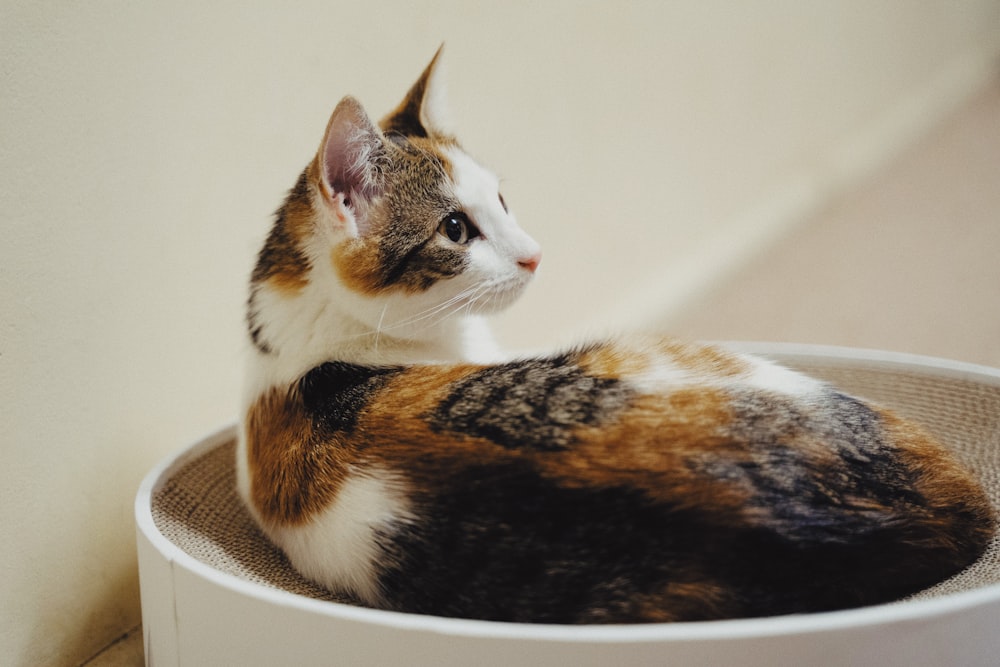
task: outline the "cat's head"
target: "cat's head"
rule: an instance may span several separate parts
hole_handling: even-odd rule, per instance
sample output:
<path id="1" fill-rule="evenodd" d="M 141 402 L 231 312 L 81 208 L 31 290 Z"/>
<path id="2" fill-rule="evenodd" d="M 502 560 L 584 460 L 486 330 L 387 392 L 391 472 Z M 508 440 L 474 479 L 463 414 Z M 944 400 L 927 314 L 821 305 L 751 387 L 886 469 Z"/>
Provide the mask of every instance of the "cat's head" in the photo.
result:
<path id="1" fill-rule="evenodd" d="M 465 154 L 447 127 L 439 63 L 440 51 L 395 110 L 375 124 L 356 100 L 348 96 L 338 104 L 331 117 L 318 152 L 283 205 L 253 275 L 254 289 L 265 286 L 293 298 L 298 293 L 330 287 L 329 297 L 349 306 L 360 322 L 389 331 L 425 314 L 428 320 L 452 313 L 485 313 L 505 307 L 518 297 L 533 276 L 540 259 L 539 245 L 520 229 L 500 194 L 498 178 Z"/>

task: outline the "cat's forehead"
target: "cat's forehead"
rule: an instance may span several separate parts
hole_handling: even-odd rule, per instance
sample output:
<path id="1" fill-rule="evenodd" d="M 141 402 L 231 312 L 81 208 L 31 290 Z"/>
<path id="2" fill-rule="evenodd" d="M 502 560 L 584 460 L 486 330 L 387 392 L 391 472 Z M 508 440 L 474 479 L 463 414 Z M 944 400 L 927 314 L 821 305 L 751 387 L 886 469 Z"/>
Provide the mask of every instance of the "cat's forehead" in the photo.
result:
<path id="1" fill-rule="evenodd" d="M 456 142 L 419 138 L 407 138 L 396 142 L 404 155 L 403 179 L 410 182 L 411 187 L 417 185 L 435 189 L 442 195 L 462 206 L 473 206 L 484 197 L 496 197 L 499 181 L 497 176 L 474 160 Z"/>
<path id="2" fill-rule="evenodd" d="M 466 204 L 473 204 L 484 201 L 491 201 L 496 198 L 499 187 L 499 179 L 495 174 L 481 165 L 458 147 L 446 150 L 450 166 L 450 174 L 456 198 Z"/>

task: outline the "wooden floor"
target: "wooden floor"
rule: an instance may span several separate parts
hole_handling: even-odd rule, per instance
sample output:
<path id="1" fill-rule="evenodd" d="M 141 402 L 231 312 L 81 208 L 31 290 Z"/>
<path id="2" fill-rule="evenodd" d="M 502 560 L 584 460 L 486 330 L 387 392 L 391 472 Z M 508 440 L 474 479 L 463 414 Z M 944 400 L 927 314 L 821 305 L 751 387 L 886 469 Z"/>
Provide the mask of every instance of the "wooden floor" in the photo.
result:
<path id="1" fill-rule="evenodd" d="M 686 310 L 664 319 L 661 330 L 684 337 L 714 340 L 757 340 L 831 344 L 917 353 L 1000 367 L 1000 81 L 970 102 L 868 184 L 809 221 Z"/>

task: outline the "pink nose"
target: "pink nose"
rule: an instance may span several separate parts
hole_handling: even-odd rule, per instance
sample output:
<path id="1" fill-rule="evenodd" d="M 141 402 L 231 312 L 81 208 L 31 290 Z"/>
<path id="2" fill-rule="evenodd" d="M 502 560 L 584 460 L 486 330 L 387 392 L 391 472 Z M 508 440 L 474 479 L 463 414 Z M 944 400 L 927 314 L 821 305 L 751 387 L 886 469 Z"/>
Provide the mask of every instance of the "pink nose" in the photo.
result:
<path id="1" fill-rule="evenodd" d="M 535 272 L 541 260 L 541 254 L 540 252 L 528 257 L 518 260 L 518 264 L 522 267 L 533 273 Z"/>

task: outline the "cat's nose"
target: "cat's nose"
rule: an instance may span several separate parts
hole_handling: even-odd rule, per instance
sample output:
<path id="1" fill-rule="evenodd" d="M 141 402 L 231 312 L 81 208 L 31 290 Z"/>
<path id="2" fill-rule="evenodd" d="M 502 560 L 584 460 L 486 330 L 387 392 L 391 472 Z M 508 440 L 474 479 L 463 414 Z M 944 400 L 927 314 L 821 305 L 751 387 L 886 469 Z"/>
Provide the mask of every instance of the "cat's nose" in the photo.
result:
<path id="1" fill-rule="evenodd" d="M 541 252 L 536 252 L 535 254 L 518 260 L 518 264 L 532 273 L 535 272 L 541 260 Z"/>

